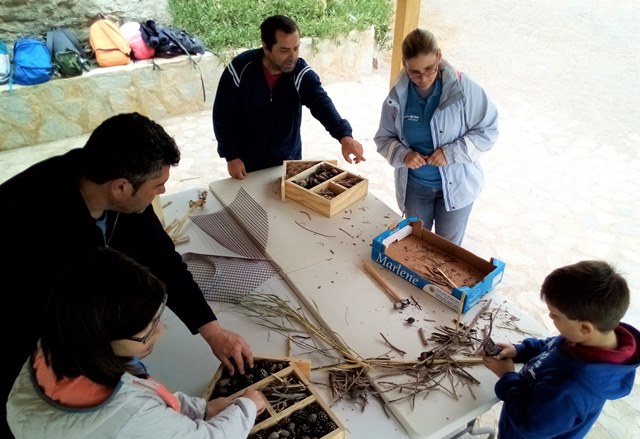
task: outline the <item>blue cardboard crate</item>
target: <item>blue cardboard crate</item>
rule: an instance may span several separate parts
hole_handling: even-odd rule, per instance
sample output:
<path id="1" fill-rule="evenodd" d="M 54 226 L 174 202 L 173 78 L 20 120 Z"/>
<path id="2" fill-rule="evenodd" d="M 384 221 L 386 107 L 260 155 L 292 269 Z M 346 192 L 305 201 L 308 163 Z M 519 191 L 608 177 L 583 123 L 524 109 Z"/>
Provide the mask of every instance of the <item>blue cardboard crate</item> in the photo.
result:
<path id="1" fill-rule="evenodd" d="M 497 259 L 493 258 L 489 261 L 483 259 L 422 227 L 422 221 L 414 216 L 400 222 L 392 229 L 386 231 L 374 238 L 372 249 L 372 259 L 376 262 L 457 311 L 460 307 L 462 301 L 462 312 L 465 313 L 479 301 L 481 297 L 502 281 L 505 263 Z M 395 260 L 386 254 L 387 249 L 392 243 L 407 238 L 411 234 L 423 242 L 425 246 L 445 253 L 456 261 L 469 265 L 482 274 L 483 278 L 473 285 L 462 285 L 448 290 L 417 273 L 414 269 Z"/>

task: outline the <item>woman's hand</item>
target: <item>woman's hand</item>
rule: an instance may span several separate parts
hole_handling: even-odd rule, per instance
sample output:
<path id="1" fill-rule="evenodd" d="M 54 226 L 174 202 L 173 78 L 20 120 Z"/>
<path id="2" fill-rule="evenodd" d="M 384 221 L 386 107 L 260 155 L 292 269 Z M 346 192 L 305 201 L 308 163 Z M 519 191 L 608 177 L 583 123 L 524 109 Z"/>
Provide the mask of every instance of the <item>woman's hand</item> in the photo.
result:
<path id="1" fill-rule="evenodd" d="M 411 151 L 405 156 L 404 160 L 404 164 L 410 169 L 417 169 L 427 164 L 427 160 L 428 156 L 423 155 L 415 151 Z"/>
<path id="2" fill-rule="evenodd" d="M 438 148 L 434 150 L 434 151 L 431 155 L 427 156 L 423 156 L 425 159 L 427 164 L 435 166 L 443 166 L 447 164 L 447 161 L 444 153 L 441 148 Z"/>
<path id="3" fill-rule="evenodd" d="M 442 149 L 438 148 L 430 155 L 423 155 L 416 151 L 412 151 L 407 154 L 404 159 L 404 164 L 410 169 L 417 169 L 421 167 L 426 165 L 439 166 L 443 166 L 447 164 L 446 158 Z"/>

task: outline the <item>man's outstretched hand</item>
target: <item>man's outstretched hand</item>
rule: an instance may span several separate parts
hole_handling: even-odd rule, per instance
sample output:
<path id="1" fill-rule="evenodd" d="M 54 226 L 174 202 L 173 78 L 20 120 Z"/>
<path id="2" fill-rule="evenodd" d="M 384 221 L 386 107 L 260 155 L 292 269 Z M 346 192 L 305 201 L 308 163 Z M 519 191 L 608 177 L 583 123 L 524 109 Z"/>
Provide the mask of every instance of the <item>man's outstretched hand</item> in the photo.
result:
<path id="1" fill-rule="evenodd" d="M 357 164 L 361 162 L 366 160 L 363 154 L 364 154 L 363 146 L 356 140 L 349 136 L 344 136 L 340 141 L 342 148 L 342 154 L 344 159 L 349 163 L 353 163 Z M 355 156 L 352 160 L 351 155 Z"/>

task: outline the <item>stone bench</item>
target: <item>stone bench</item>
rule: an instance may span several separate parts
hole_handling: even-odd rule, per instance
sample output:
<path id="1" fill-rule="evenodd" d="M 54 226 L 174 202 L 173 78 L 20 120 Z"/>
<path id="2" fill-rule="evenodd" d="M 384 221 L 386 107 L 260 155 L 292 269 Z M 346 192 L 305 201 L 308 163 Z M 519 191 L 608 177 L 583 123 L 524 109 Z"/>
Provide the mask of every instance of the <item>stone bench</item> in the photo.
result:
<path id="1" fill-rule="evenodd" d="M 50 142 L 91 132 L 101 122 L 114 114 L 136 111 L 156 120 L 185 113 L 199 111 L 212 106 L 215 92 L 224 64 L 218 57 L 210 53 L 200 56 L 194 56 L 195 64 L 188 56 L 132 62 L 128 65 L 93 69 L 76 78 L 55 78 L 45 83 L 33 86 L 14 85 L 11 91 L 8 84 L 0 87 L 0 151 Z M 314 40 L 304 37 L 301 42 L 300 54 L 318 73 L 325 83 L 353 80 L 371 74 L 375 47 L 374 28 L 363 31 L 354 31 L 339 41 Z"/>

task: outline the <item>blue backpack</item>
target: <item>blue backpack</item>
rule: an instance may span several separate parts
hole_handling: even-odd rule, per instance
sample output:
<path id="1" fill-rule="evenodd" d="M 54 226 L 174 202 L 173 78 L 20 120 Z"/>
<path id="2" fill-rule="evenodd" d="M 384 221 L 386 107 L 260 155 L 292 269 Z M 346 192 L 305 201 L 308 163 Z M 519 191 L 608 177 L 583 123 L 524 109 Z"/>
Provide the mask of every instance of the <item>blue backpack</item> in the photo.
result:
<path id="1" fill-rule="evenodd" d="M 15 41 L 13 60 L 14 65 L 12 81 L 17 84 L 26 85 L 33 85 L 42 83 L 51 79 L 53 73 L 52 56 L 44 41 L 33 38 L 22 38 Z"/>

